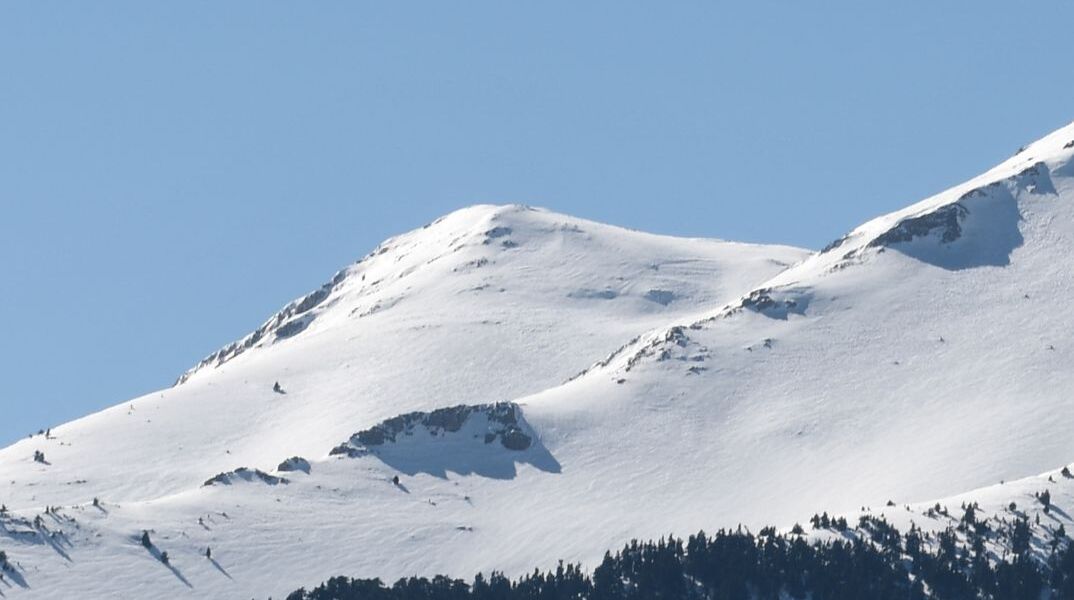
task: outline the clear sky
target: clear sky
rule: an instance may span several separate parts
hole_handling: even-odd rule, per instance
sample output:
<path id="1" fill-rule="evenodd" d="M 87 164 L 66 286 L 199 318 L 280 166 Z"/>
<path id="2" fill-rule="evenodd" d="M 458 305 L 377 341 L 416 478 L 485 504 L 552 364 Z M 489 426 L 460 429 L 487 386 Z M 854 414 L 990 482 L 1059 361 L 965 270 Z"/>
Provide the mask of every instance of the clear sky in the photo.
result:
<path id="1" fill-rule="evenodd" d="M 1011 155 L 1019 146 L 1074 120 L 1074 83 L 1069 76 L 1074 2 L 1054 0 L 1029 4 L 979 1 L 913 3 L 849 2 L 270 2 L 7 2 L 0 5 L 0 307 L 4 322 L 0 352 L 0 444 L 161 387 L 209 352 L 251 330 L 285 302 L 314 288 L 387 237 L 472 203 L 527 203 L 601 221 L 662 233 L 819 247 L 861 222 L 956 183 Z"/>

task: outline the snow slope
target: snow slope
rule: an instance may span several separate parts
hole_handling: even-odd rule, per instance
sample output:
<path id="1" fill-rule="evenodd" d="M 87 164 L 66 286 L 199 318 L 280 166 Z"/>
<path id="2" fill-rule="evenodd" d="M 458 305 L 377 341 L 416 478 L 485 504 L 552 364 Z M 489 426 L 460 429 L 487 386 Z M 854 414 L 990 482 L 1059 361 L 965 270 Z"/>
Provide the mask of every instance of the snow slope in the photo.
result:
<path id="1" fill-rule="evenodd" d="M 836 541 L 854 537 L 877 543 L 880 529 L 867 520 L 882 520 L 904 534 L 916 528 L 920 533 L 923 547 L 934 554 L 940 547 L 939 533 L 947 531 L 953 534 L 956 548 L 965 555 L 973 556 L 973 541 L 964 521 L 967 509 L 972 506 L 974 521 L 987 527 L 981 536 L 986 557 L 994 565 L 1002 560 L 1011 561 L 1013 557 L 1011 536 L 1016 522 L 1023 521 L 1028 527 L 1030 555 L 1044 565 L 1052 564 L 1053 550 L 1067 548 L 1071 543 L 1069 532 L 1074 523 L 1074 478 L 1069 466 L 1010 482 L 1003 482 L 947 498 L 926 502 L 899 504 L 888 502 L 880 506 L 863 507 L 843 516 L 850 528 L 844 530 L 817 522 L 799 524 L 810 539 Z M 1047 508 L 1042 500 L 1047 497 Z"/>
<path id="2" fill-rule="evenodd" d="M 0 588 L 8 595 L 110 597 L 136 587 L 172 597 L 278 596 L 337 574 L 391 578 L 414 573 L 465 576 L 495 568 L 514 574 L 564 558 L 588 564 L 632 537 L 652 538 L 729 525 L 790 524 L 818 511 L 848 512 L 864 505 L 926 501 L 1051 469 L 1074 459 L 1074 417 L 1067 390 L 1074 389 L 1071 237 L 1074 233 L 1074 123 L 1044 138 L 984 175 L 903 210 L 868 222 L 821 252 L 651 236 L 521 207 L 473 207 L 391 240 L 318 291 L 286 308 L 250 337 L 210 357 L 173 387 L 53 429 L 0 451 L 0 498 L 11 510 L 0 543 L 20 565 L 23 582 Z M 34 529 L 32 519 L 51 504 L 65 507 Z M 143 529 L 151 531 L 153 551 L 137 543 Z M 49 464 L 32 462 L 33 450 L 43 451 Z M 170 567 L 154 557 L 167 550 Z M 215 563 L 200 555 L 211 545 Z M 286 394 L 270 391 L 278 379 Z"/>
<path id="3" fill-rule="evenodd" d="M 454 213 L 422 229 L 386 241 L 362 260 L 340 272 L 319 291 L 297 300 L 267 321 L 256 344 L 241 352 L 225 349 L 182 377 L 179 384 L 51 430 L 57 440 L 27 439 L 0 453 L 6 475 L 35 484 L 23 491 L 13 490 L 9 503 L 65 496 L 66 482 L 86 478 L 75 497 L 106 496 L 115 501 L 146 500 L 190 489 L 213 473 L 243 465 L 269 467 L 294 454 L 319 457 L 356 430 L 402 412 L 456 404 L 508 400 L 560 384 L 622 340 L 713 303 L 723 302 L 806 256 L 802 250 L 703 240 L 684 240 L 639 233 L 524 207 L 477 206 Z M 122 472 L 86 472 L 102 464 L 102 457 L 123 460 Z M 53 464 L 44 470 L 25 460 L 39 447 Z M 286 394 L 271 392 L 278 380 Z"/>
<path id="4" fill-rule="evenodd" d="M 649 235 L 519 206 L 479 206 L 457 211 L 421 229 L 386 241 L 362 260 L 340 272 L 323 288 L 288 305 L 256 332 L 208 358 L 174 386 L 53 429 L 50 440 L 38 435 L 0 451 L 0 501 L 15 509 L 87 503 L 97 496 L 113 509 L 105 522 L 119 534 L 154 527 L 153 518 L 140 525 L 121 525 L 120 514 L 134 503 L 203 495 L 200 485 L 213 475 L 243 466 L 271 470 L 285 458 L 300 454 L 318 460 L 358 430 L 402 412 L 464 403 L 475 404 L 507 400 L 561 384 L 611 348 L 645 330 L 691 314 L 705 306 L 724 302 L 808 255 L 801 249 Z M 44 451 L 48 465 L 32 461 L 33 451 Z M 272 393 L 277 380 L 285 393 Z"/>

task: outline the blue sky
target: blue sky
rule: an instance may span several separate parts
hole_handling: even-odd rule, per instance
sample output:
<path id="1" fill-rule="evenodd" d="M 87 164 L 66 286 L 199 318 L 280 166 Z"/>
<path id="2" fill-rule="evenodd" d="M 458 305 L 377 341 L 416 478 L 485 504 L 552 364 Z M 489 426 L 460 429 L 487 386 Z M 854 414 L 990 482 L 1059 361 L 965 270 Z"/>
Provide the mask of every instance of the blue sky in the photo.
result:
<path id="1" fill-rule="evenodd" d="M 0 444 L 166 385 L 204 355 L 255 327 L 279 306 L 315 287 L 385 238 L 472 203 L 529 203 L 596 220 L 657 232 L 819 247 L 853 226 L 969 177 L 1074 118 L 1069 45 L 1074 3 L 1054 1 L 1025 6 L 996 2 L 887 3 L 855 2 L 800 3 L 630 2 L 234 2 L 29 2 L 0 4 L 0 309 L 6 321 L 0 352 Z"/>

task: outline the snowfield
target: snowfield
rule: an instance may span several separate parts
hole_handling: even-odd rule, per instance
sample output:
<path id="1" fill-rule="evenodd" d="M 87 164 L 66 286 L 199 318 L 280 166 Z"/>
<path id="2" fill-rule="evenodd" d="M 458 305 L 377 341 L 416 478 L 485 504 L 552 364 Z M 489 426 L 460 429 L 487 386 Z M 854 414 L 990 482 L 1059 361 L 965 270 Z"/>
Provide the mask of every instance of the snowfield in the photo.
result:
<path id="1" fill-rule="evenodd" d="M 629 540 L 722 527 L 805 524 L 812 513 L 854 514 L 862 508 L 926 527 L 934 500 L 977 502 L 996 515 L 1049 486 L 1056 507 L 1037 528 L 1042 540 L 1060 521 L 1074 532 L 1074 481 L 1053 470 L 1074 460 L 1074 260 L 1074 123 L 1038 141 L 983 175 L 895 213 L 872 220 L 820 251 L 643 234 L 527 207 L 476 206 L 387 241 L 318 290 L 288 305 L 255 332 L 214 354 L 182 376 L 174 387 L 131 400 L 0 449 L 0 546 L 14 567 L 0 584 L 0 597 L 125 597 L 136 591 L 164 597 L 278 597 L 338 574 L 389 579 L 412 574 L 466 576 L 495 569 L 514 575 L 566 559 L 592 567 L 606 551 Z"/>

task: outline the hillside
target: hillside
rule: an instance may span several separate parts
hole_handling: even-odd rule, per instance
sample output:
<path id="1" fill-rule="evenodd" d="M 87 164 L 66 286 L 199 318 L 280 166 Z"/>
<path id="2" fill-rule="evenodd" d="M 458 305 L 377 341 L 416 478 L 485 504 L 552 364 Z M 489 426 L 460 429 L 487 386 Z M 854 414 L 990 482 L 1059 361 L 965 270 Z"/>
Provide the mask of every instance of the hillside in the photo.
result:
<path id="1" fill-rule="evenodd" d="M 527 572 L 514 578 L 494 572 L 469 578 L 408 576 L 389 583 L 376 578 L 336 576 L 317 586 L 292 591 L 287 600 L 507 600 L 541 598 L 583 598 L 609 600 L 660 598 L 727 600 L 791 598 L 837 600 L 911 600 L 983 598 L 1001 600 L 1063 600 L 1074 597 L 1074 550 L 1068 532 L 1072 471 L 1068 468 L 929 504 L 898 505 L 890 501 L 878 509 L 865 508 L 851 515 L 814 514 L 807 523 L 780 530 L 769 526 L 754 530 L 740 526 L 682 536 L 662 536 L 657 540 L 632 540 L 609 552 L 591 569 L 569 563 Z"/>
<path id="2" fill-rule="evenodd" d="M 725 301 L 806 256 L 803 250 L 703 240 L 682 240 L 628 231 L 529 208 L 480 206 L 458 211 L 424 228 L 388 240 L 318 290 L 291 303 L 250 336 L 224 348 L 181 377 L 175 387 L 141 397 L 52 430 L 55 440 L 28 439 L 0 452 L 5 471 L 34 484 L 32 495 L 72 501 L 65 481 L 88 480 L 72 494 L 81 499 L 103 494 L 115 501 L 152 499 L 190 489 L 213 473 L 243 465 L 271 468 L 291 454 L 319 457 L 356 430 L 403 412 L 451 405 L 505 401 L 558 385 L 614 346 L 644 330 L 690 314 L 704 306 Z M 52 464 L 46 471 L 24 460 L 35 448 L 44 451 Z M 122 473 L 100 468 L 102 455 L 124 461 Z M 28 499 L 28 492 L 13 491 L 8 504 Z M 272 392 L 277 381 L 285 393 Z"/>
<path id="3" fill-rule="evenodd" d="M 1074 416 L 1066 390 L 1074 389 L 1074 310 L 1066 301 L 1074 290 L 1070 245 L 1074 229 L 1074 124 L 1041 139 L 985 174 L 895 213 L 872 220 L 821 251 L 652 236 L 522 207 L 473 207 L 386 242 L 320 289 L 288 306 L 256 332 L 206 359 L 172 387 L 55 428 L 0 451 L 0 500 L 10 509 L 0 543 L 19 563 L 24 584 L 3 592 L 48 597 L 116 595 L 135 587 L 191 597 L 278 596 L 333 576 L 469 575 L 495 569 L 514 575 L 564 559 L 590 565 L 627 540 L 724 527 L 800 523 L 816 512 L 849 513 L 863 506 L 930 501 L 1056 468 L 1074 458 Z M 43 517 L 46 528 L 31 526 L 47 505 L 64 507 Z M 149 530 L 153 549 L 138 544 L 143 530 Z M 201 556 L 210 545 L 216 563 Z"/>

